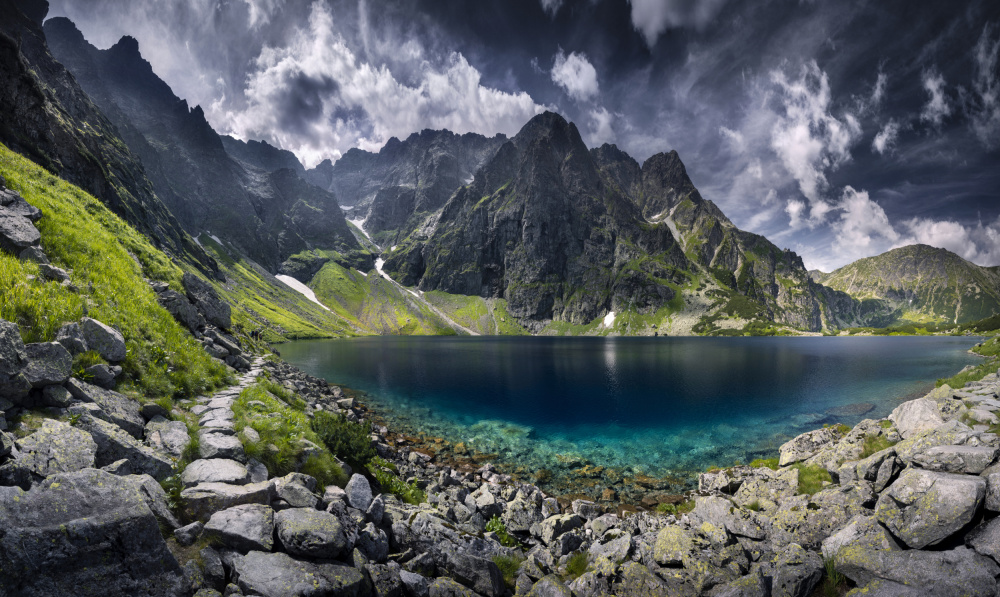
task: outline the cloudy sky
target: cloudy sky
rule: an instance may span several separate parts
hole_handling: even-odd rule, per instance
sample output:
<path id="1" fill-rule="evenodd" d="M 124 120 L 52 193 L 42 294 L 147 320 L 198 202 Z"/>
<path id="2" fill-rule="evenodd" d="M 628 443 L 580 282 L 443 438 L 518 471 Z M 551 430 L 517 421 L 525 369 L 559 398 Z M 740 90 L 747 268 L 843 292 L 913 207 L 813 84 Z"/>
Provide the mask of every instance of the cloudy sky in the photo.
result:
<path id="1" fill-rule="evenodd" d="M 551 108 L 575 122 L 590 146 L 613 142 L 641 162 L 657 152 L 677 149 L 703 196 L 717 203 L 734 222 L 802 255 L 808 267 L 829 271 L 855 259 L 916 242 L 947 248 L 980 265 L 1000 265 L 1000 4 L 994 0 L 752 0 L 51 0 L 51 16 L 69 16 L 93 44 L 106 49 L 126 33 L 138 38 L 142 53 L 179 96 L 202 106 L 216 130 L 243 138 L 263 139 L 295 152 L 307 167 L 357 146 L 375 151 L 389 139 L 428 128 L 512 135 L 535 113 Z"/>

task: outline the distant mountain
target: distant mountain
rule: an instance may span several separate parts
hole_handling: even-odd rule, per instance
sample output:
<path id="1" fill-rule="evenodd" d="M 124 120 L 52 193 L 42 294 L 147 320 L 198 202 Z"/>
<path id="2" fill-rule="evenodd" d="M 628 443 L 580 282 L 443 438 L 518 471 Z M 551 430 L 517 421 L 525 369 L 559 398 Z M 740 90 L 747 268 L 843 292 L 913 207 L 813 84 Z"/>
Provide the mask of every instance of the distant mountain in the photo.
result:
<path id="1" fill-rule="evenodd" d="M 149 237 L 157 246 L 173 256 L 184 258 L 211 275 L 218 275 L 218 265 L 191 238 L 157 195 L 140 158 L 123 140 L 127 132 L 107 118 L 80 86 L 76 78 L 53 57 L 47 45 L 42 23 L 48 11 L 47 2 L 0 0 L 0 115 L 0 142 L 32 159 L 64 179 L 81 187 L 100 199 L 117 214 Z"/>
<path id="2" fill-rule="evenodd" d="M 139 155 L 159 196 L 193 237 L 203 233 L 219 237 L 274 273 L 284 261 L 299 253 L 320 249 L 351 255 L 361 268 L 371 264 L 350 230 L 333 194 L 306 183 L 298 174 L 304 171 L 294 156 L 262 143 L 245 144 L 235 140 L 225 141 L 208 124 L 200 107 L 189 108 L 153 71 L 149 63 L 142 58 L 136 39 L 126 36 L 108 50 L 99 50 L 86 41 L 74 24 L 65 18 L 52 18 L 43 25 L 53 54 L 72 72 L 85 91 L 120 130 L 127 146 Z"/>
<path id="3" fill-rule="evenodd" d="M 811 281 L 797 254 L 780 250 L 764 238 L 737 229 L 714 204 L 700 197 L 675 152 L 653 156 L 642 166 L 612 145 L 588 151 L 575 126 L 556 114 L 546 113 L 531 119 L 513 139 L 504 143 L 468 184 L 460 188 L 442 208 L 388 254 L 385 269 L 406 285 L 458 294 L 506 298 L 510 313 L 535 332 L 552 320 L 585 325 L 610 312 L 630 311 L 649 315 L 663 309 L 701 311 L 701 331 L 711 331 L 718 320 L 731 315 L 747 320 L 774 321 L 813 331 L 864 322 L 877 324 L 890 316 L 887 306 L 875 300 L 865 304 Z"/>
<path id="4" fill-rule="evenodd" d="M 423 225 L 430 214 L 441 208 L 456 190 L 470 182 L 475 174 L 507 139 L 503 134 L 490 138 L 472 133 L 459 135 L 446 130 L 437 131 L 426 130 L 413 134 L 403 141 L 392 137 L 377 154 L 355 148 L 348 151 L 335 164 L 325 161 L 305 175 L 308 180 L 333 192 L 343 206 L 352 208 L 353 218 L 365 220 L 365 229 L 375 241 L 385 246 L 392 246 Z"/>
<path id="5" fill-rule="evenodd" d="M 1000 313 L 1000 272 L 997 267 L 982 267 L 969 262 L 947 250 L 919 244 L 895 249 L 877 256 L 861 259 L 828 274 L 818 273 L 819 281 L 832 288 L 846 292 L 859 299 L 879 299 L 887 301 L 900 310 L 903 319 L 922 319 L 956 323 L 970 322 Z"/>

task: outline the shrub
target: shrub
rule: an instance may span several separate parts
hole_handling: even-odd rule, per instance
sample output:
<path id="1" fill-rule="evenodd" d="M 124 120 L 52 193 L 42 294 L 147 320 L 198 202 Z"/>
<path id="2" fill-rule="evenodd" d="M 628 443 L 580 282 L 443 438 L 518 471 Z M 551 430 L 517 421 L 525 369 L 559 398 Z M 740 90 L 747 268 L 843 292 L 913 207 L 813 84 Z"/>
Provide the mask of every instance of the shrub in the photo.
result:
<path id="1" fill-rule="evenodd" d="M 370 424 L 359 424 L 348 421 L 344 415 L 336 415 L 324 411 L 320 411 L 315 413 L 310 425 L 312 429 L 327 448 L 335 455 L 343 459 L 356 463 L 362 467 L 368 464 L 376 455 L 370 436 L 371 432 Z"/>
<path id="2" fill-rule="evenodd" d="M 586 553 L 582 552 L 576 552 L 570 556 L 566 564 L 566 576 L 570 581 L 577 578 L 586 572 L 588 565 L 588 558 Z"/>
<path id="3" fill-rule="evenodd" d="M 811 496 L 821 490 L 824 482 L 832 483 L 832 478 L 829 472 L 824 468 L 818 465 L 808 465 L 800 463 L 791 466 L 799 471 L 798 493 Z"/>
<path id="4" fill-rule="evenodd" d="M 515 547 L 519 546 L 519 541 L 509 534 L 503 521 L 499 516 L 493 516 L 487 523 L 485 530 L 488 532 L 493 532 L 497 534 L 501 544 L 507 547 Z"/>
<path id="5" fill-rule="evenodd" d="M 374 459 L 368 463 L 367 468 L 384 492 L 395 495 L 405 502 L 414 505 L 418 505 L 426 500 L 426 494 L 418 487 L 416 482 L 407 483 L 403 481 L 388 468 L 381 465 L 378 461 L 385 462 L 383 459 Z"/>
<path id="6" fill-rule="evenodd" d="M 503 555 L 493 556 L 492 559 L 502 574 L 505 584 L 512 593 L 514 591 L 517 574 L 521 564 L 525 558 L 519 555 L 507 556 Z"/>

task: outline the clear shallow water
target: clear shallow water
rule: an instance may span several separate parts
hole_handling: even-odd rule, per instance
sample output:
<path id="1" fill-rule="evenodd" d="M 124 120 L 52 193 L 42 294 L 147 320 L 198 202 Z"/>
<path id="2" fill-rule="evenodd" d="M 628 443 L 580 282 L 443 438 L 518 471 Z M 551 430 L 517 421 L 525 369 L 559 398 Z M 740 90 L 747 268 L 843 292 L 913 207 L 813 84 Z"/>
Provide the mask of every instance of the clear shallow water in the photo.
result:
<path id="1" fill-rule="evenodd" d="M 949 376 L 979 359 L 966 352 L 977 340 L 951 337 L 771 338 L 562 338 L 377 337 L 345 340 L 301 341 L 279 346 L 283 358 L 313 375 L 368 393 L 367 404 L 399 427 L 467 443 L 481 452 L 498 454 L 499 461 L 536 471 L 543 468 L 553 473 L 555 482 L 566 482 L 583 463 L 673 480 L 673 485 L 690 485 L 697 470 L 776 455 L 777 447 L 793 435 L 831 423 L 854 424 L 864 418 L 883 418 L 903 399 L 929 390 L 937 378 Z M 850 413 L 833 410 L 848 405 Z"/>

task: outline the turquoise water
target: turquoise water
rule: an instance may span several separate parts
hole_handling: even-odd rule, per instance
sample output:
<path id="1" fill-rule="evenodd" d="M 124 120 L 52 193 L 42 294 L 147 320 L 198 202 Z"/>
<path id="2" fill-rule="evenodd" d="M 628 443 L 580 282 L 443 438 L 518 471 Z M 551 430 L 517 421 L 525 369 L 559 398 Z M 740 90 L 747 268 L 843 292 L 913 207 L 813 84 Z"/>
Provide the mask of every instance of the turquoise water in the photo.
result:
<path id="1" fill-rule="evenodd" d="M 612 468 L 626 475 L 639 473 L 672 480 L 674 486 L 690 486 L 697 470 L 776 455 L 779 444 L 799 433 L 837 422 L 852 425 L 864 418 L 883 418 L 902 400 L 930 390 L 935 379 L 949 376 L 979 359 L 966 352 L 977 339 L 944 337 L 640 338 L 379 337 L 343 340 L 301 341 L 279 346 L 283 358 L 311 374 L 368 393 L 367 403 L 398 427 L 464 442 L 484 453 L 496 453 L 501 464 L 552 471 L 555 482 L 568 483 L 573 469 L 585 463 Z"/>

